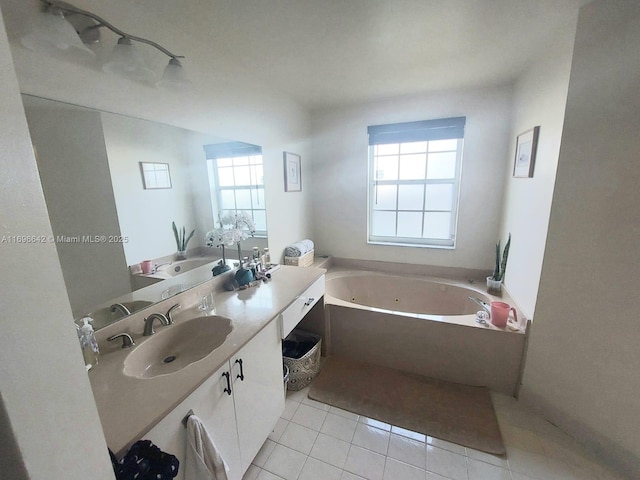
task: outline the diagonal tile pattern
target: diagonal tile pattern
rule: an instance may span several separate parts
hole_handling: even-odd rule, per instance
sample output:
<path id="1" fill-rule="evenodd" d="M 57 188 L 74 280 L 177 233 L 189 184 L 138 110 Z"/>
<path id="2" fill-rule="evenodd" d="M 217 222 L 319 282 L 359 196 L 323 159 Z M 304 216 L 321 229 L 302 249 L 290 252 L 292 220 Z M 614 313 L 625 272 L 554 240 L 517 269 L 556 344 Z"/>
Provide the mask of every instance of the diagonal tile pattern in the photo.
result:
<path id="1" fill-rule="evenodd" d="M 308 387 L 298 392 L 288 392 L 285 412 L 242 480 L 531 480 L 623 480 L 621 476 L 616 475 L 588 454 L 571 438 L 521 405 L 514 399 L 505 395 L 493 394 L 494 405 L 507 450 L 506 456 L 496 456 L 390 425 L 308 399 Z"/>

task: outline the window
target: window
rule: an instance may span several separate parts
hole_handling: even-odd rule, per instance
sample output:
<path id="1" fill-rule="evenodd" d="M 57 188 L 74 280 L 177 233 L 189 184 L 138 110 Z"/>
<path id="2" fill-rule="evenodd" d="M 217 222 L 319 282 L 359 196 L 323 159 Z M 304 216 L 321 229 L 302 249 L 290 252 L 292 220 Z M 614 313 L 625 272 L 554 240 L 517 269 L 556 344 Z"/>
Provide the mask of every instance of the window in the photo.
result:
<path id="1" fill-rule="evenodd" d="M 368 243 L 454 248 L 455 244 L 459 190 L 465 117 L 452 118 L 386 125 L 370 126 L 368 130 L 369 136 L 369 206 Z"/>
<path id="2" fill-rule="evenodd" d="M 204 146 L 207 158 L 210 185 L 212 190 L 212 203 L 215 221 L 221 216 L 241 211 L 249 212 L 253 218 L 256 229 L 255 236 L 262 237 L 267 237 L 266 208 L 264 194 L 264 183 L 262 153 L 261 147 L 240 142 L 233 142 Z"/>

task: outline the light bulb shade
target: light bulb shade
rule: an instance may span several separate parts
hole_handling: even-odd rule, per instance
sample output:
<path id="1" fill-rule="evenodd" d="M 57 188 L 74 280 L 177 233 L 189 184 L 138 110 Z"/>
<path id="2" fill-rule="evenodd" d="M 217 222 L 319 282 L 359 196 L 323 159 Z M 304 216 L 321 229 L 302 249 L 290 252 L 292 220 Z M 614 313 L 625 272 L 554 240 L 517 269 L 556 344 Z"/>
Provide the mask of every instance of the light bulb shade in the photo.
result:
<path id="1" fill-rule="evenodd" d="M 22 45 L 29 49 L 46 53 L 51 53 L 51 50 L 56 49 L 62 50 L 77 49 L 95 58 L 95 54 L 82 41 L 75 29 L 65 18 L 62 12 L 58 9 L 54 7 L 49 7 L 46 11 L 38 16 L 32 30 L 21 38 Z"/>
<path id="2" fill-rule="evenodd" d="M 155 80 L 155 73 L 147 67 L 130 39 L 121 36 L 113 50 L 111 59 L 103 65 L 102 70 L 108 73 L 120 75 L 137 81 L 152 82 Z"/>
<path id="3" fill-rule="evenodd" d="M 190 86 L 191 82 L 187 77 L 184 68 L 181 63 L 177 58 L 171 58 L 168 64 L 165 68 L 161 79 L 158 83 L 158 86 L 174 90 L 182 90 Z"/>

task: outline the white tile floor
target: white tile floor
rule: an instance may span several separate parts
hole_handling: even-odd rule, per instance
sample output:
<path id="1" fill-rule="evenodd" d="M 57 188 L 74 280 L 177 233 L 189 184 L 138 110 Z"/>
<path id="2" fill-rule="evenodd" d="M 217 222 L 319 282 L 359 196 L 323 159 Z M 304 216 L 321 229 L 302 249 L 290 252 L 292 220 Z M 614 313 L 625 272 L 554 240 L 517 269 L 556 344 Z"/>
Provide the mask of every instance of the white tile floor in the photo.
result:
<path id="1" fill-rule="evenodd" d="M 284 414 L 245 474 L 244 480 L 511 480 L 617 480 L 621 478 L 593 459 L 571 438 L 521 405 L 513 398 L 502 395 L 493 395 L 494 405 L 507 451 L 507 456 L 495 456 L 383 423 L 308 399 L 306 389 L 296 392 L 288 392 Z"/>

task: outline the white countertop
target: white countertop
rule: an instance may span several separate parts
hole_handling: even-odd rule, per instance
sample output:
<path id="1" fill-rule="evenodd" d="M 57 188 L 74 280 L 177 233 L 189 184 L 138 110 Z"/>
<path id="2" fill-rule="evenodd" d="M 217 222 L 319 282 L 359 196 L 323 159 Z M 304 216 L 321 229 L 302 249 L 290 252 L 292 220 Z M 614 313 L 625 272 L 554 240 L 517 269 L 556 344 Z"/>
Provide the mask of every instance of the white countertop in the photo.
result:
<path id="1" fill-rule="evenodd" d="M 99 365 L 88 372 L 108 447 L 118 456 L 124 454 L 129 446 L 139 439 L 236 353 L 263 328 L 288 306 L 314 282 L 325 273 L 325 269 L 283 266 L 273 274 L 271 280 L 256 287 L 230 292 L 221 289 L 221 284 L 226 274 L 215 278 L 193 289 L 163 301 L 146 310 L 138 312 L 96 332 L 101 353 Z M 223 344 L 206 357 L 174 373 L 146 379 L 128 377 L 123 372 L 124 359 L 133 349 L 120 349 L 120 341 L 107 342 L 106 338 L 114 334 L 126 332 L 130 334 L 138 346 L 151 337 L 143 337 L 143 318 L 153 312 L 165 313 L 175 302 L 184 306 L 174 312 L 175 324 L 203 314 L 195 308 L 199 291 L 213 288 L 217 315 L 232 318 L 234 328 Z M 173 327 L 157 325 L 156 330 Z"/>

